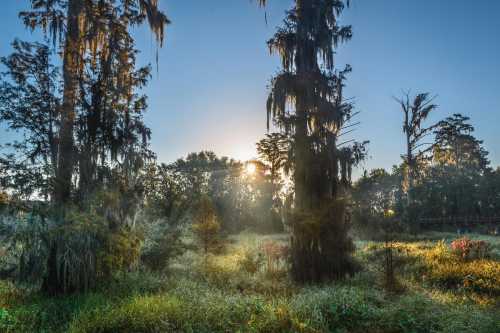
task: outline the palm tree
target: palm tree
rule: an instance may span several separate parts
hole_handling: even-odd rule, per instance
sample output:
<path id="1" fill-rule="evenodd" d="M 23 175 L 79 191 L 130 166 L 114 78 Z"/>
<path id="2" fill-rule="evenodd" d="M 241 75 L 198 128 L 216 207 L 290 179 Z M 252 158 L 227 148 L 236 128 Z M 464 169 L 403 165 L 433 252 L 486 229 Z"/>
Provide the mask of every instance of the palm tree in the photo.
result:
<path id="1" fill-rule="evenodd" d="M 421 93 L 416 95 L 411 103 L 410 95 L 407 91 L 401 99 L 395 99 L 400 105 L 404 116 L 403 125 L 403 131 L 405 135 L 406 143 L 406 153 L 403 157 L 406 168 L 405 182 L 407 185 L 407 197 L 408 205 L 411 205 L 411 192 L 413 188 L 418 169 L 418 165 L 424 160 L 425 154 L 432 150 L 432 145 L 421 141 L 428 135 L 431 134 L 435 126 L 423 127 L 423 123 L 427 118 L 431 112 L 437 109 L 437 105 L 432 103 L 436 97 L 431 97 L 429 93 Z"/>

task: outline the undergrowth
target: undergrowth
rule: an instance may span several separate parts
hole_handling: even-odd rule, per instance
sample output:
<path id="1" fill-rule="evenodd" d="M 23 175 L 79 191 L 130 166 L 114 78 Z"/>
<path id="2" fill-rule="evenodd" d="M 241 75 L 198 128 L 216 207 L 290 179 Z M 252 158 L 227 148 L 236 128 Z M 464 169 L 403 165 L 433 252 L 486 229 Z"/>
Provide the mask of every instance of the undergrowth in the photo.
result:
<path id="1" fill-rule="evenodd" d="M 447 242 L 423 241 L 394 244 L 400 249 L 405 261 L 399 272 L 405 292 L 394 294 L 384 292 L 380 274 L 370 257 L 383 243 L 358 243 L 357 257 L 366 269 L 350 279 L 332 284 L 309 286 L 299 286 L 292 283 L 286 274 L 287 268 L 281 261 L 270 265 L 262 245 L 271 242 L 283 243 L 287 238 L 249 235 L 234 237 L 226 247 L 226 252 L 204 260 L 194 252 L 181 257 L 167 276 L 147 271 L 122 274 L 95 292 L 58 298 L 47 298 L 37 293 L 20 289 L 9 282 L 0 282 L 0 332 L 69 332 L 73 333 L 108 332 L 292 332 L 476 332 L 495 333 L 500 331 L 500 313 L 498 304 L 499 280 L 499 262 L 497 258 L 464 261 L 452 253 Z"/>

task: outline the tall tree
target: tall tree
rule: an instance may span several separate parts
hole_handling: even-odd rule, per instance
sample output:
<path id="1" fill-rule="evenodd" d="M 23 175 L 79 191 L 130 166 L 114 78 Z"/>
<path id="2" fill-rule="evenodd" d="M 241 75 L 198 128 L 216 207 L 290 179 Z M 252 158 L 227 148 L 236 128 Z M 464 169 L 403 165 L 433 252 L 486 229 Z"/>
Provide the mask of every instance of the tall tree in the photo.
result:
<path id="1" fill-rule="evenodd" d="M 135 195 L 142 191 L 137 177 L 145 157 L 152 156 L 146 147 L 150 133 L 142 121 L 142 113 L 146 107 L 145 97 L 136 94 L 136 90 L 145 84 L 149 75 L 149 68 L 136 69 L 134 41 L 129 32 L 131 26 L 139 25 L 147 21 L 161 46 L 164 35 L 164 28 L 169 19 L 158 9 L 158 0 L 31 0 L 32 10 L 20 13 L 25 25 L 32 29 L 42 27 L 54 44 L 60 43 L 62 57 L 61 107 L 57 109 L 57 152 L 54 164 L 53 191 L 50 196 L 54 207 L 58 211 L 57 220 L 63 224 L 71 224 L 74 219 L 66 216 L 71 203 L 77 203 L 81 209 L 97 213 L 106 221 L 111 232 L 119 231 L 120 224 L 133 214 L 133 202 L 137 202 Z M 52 232 L 46 240 L 47 252 L 43 289 L 50 293 L 80 290 L 82 279 L 78 276 L 82 270 L 89 273 L 87 260 L 77 258 L 77 264 L 65 262 L 63 251 L 79 252 L 71 247 L 80 243 L 67 242 L 62 233 Z M 116 193 L 103 199 L 98 208 L 91 208 L 92 202 L 90 192 L 97 194 L 102 189 Z M 63 267 L 70 267 L 75 270 L 68 272 Z M 84 236 L 85 240 L 91 238 L 91 234 Z"/>
<path id="2" fill-rule="evenodd" d="M 405 180 L 408 207 L 412 205 L 412 192 L 420 165 L 425 161 L 426 154 L 432 150 L 432 144 L 421 141 L 431 133 L 435 126 L 424 127 L 424 123 L 431 112 L 437 109 L 437 105 L 432 103 L 435 97 L 431 97 L 429 93 L 422 93 L 418 94 L 411 100 L 409 92 L 400 99 L 395 99 L 400 105 L 404 117 L 403 124 L 403 131 L 405 135 L 406 143 L 406 154 L 402 156 L 406 167 Z"/>
<path id="3" fill-rule="evenodd" d="M 79 87 L 85 55 L 90 53 L 94 56 L 106 54 L 115 45 L 109 45 L 111 27 L 109 13 L 115 13 L 111 17 L 112 21 L 115 15 L 120 15 L 123 22 L 127 25 L 138 25 L 147 20 L 161 46 L 164 35 L 164 27 L 168 22 L 168 18 L 158 9 L 158 0 L 122 0 L 118 3 L 108 0 L 104 1 L 82 0 L 30 0 L 32 7 L 31 11 L 21 12 L 20 15 L 26 26 L 33 30 L 37 27 L 42 27 L 44 31 L 49 32 L 49 36 L 55 44 L 59 39 L 61 43 L 63 59 L 63 92 L 58 139 L 59 143 L 54 193 L 53 200 L 57 203 L 66 204 L 71 197 L 71 187 L 74 170 L 74 129 L 76 118 L 76 109 Z"/>
<path id="4" fill-rule="evenodd" d="M 476 139 L 473 134 L 475 129 L 469 122 L 470 118 L 459 114 L 455 114 L 439 122 L 434 132 L 436 136 L 434 146 L 433 144 L 434 161 L 440 164 L 449 165 L 453 166 L 459 169 L 473 169 L 480 172 L 484 172 L 488 168 L 489 162 L 488 157 L 488 152 L 482 147 L 483 141 Z"/>
<path id="5" fill-rule="evenodd" d="M 293 8 L 289 11 L 283 25 L 268 43 L 271 52 L 280 55 L 283 69 L 272 81 L 270 94 L 267 105 L 268 127 L 271 119 L 285 134 L 291 135 L 295 192 L 294 206 L 296 213 L 292 227 L 291 249 L 292 253 L 292 274 L 297 281 L 319 281 L 332 278 L 341 278 L 354 269 L 350 257 L 353 246 L 347 234 L 349 225 L 346 217 L 345 202 L 341 200 L 342 191 L 350 182 L 351 167 L 359 161 L 363 154 L 364 144 L 357 144 L 352 147 L 339 148 L 338 138 L 346 123 L 352 117 L 352 105 L 345 101 L 343 94 L 345 75 L 352 70 L 349 65 L 340 71 L 335 70 L 334 62 L 335 48 L 341 42 L 348 41 L 352 37 L 351 26 L 339 26 L 338 19 L 349 1 L 331 0 L 295 0 Z"/>

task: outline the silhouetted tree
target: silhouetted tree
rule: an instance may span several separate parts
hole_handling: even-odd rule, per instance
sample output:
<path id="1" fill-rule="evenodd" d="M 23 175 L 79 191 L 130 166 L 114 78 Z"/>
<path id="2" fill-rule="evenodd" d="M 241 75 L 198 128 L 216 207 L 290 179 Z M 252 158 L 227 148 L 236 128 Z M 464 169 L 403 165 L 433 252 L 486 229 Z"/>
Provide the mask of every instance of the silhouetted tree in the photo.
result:
<path id="1" fill-rule="evenodd" d="M 355 269 L 349 256 L 354 247 L 347 234 L 349 226 L 345 199 L 341 199 L 342 189 L 349 185 L 351 169 L 363 156 L 364 144 L 357 144 L 352 147 L 339 148 L 338 136 L 352 115 L 352 105 L 344 100 L 343 91 L 345 77 L 352 69 L 348 66 L 339 72 L 334 69 L 335 47 L 341 42 L 349 40 L 352 36 L 351 27 L 338 25 L 338 18 L 346 6 L 346 1 L 310 0 L 296 0 L 293 8 L 289 11 L 283 25 L 268 43 L 271 52 L 280 55 L 283 69 L 272 81 L 270 94 L 267 105 L 268 127 L 271 119 L 286 134 L 292 137 L 291 149 L 295 195 L 294 205 L 296 212 L 291 224 L 292 230 L 291 250 L 292 256 L 292 274 L 297 281 L 319 281 L 332 278 L 341 278 Z M 266 1 L 258 1 L 263 6 Z"/>
<path id="2" fill-rule="evenodd" d="M 490 162 L 487 157 L 489 153 L 482 147 L 483 141 L 477 139 L 473 136 L 474 128 L 469 122 L 470 118 L 459 114 L 455 114 L 439 122 L 434 132 L 436 136 L 433 148 L 434 160 L 437 164 L 454 166 L 459 169 L 464 169 L 471 168 L 479 172 L 483 172 L 487 169 Z"/>
<path id="3" fill-rule="evenodd" d="M 54 143 L 51 147 L 51 175 L 47 176 L 51 191 L 50 198 L 57 213 L 51 217 L 68 226 L 83 220 L 73 216 L 71 204 L 77 204 L 82 214 L 97 215 L 105 221 L 111 233 L 119 233 L 122 225 L 134 218 L 134 210 L 142 194 L 141 171 L 145 159 L 153 157 L 147 147 L 150 133 L 142 120 L 142 113 L 147 106 L 145 97 L 137 94 L 137 90 L 146 84 L 150 71 L 149 67 L 137 69 L 135 61 L 137 51 L 129 31 L 130 27 L 148 21 L 160 44 L 163 40 L 163 29 L 168 20 L 158 8 L 158 0 L 113 1 L 69 0 L 31 0 L 32 10 L 19 14 L 29 29 L 43 28 L 54 44 L 60 43 L 63 59 L 61 73 L 62 80 L 53 91 L 62 90 L 62 96 L 51 99 L 40 99 L 50 104 L 51 111 L 44 114 L 57 116 L 50 129 Z M 81 281 L 88 281 L 89 275 L 78 277 L 81 267 L 89 274 L 97 270 L 88 269 L 87 260 L 92 257 L 82 253 L 83 257 L 70 264 L 61 260 L 63 252 L 93 237 L 90 232 L 77 241 L 75 232 L 70 234 L 51 232 L 47 244 L 48 250 L 43 289 L 51 294 L 82 289 Z M 110 207 L 96 207 L 93 198 L 104 190 L 109 192 L 105 196 Z M 10 102 L 19 106 L 17 110 L 24 112 L 20 101 L 11 96 L 7 96 Z M 39 149 L 36 144 L 25 139 L 24 144 Z M 98 250 L 93 238 L 89 251 Z M 29 73 L 29 67 L 20 67 L 20 71 Z M 22 125 L 24 131 L 34 131 L 31 127 Z M 86 264 L 80 267 L 74 264 L 79 261 Z M 63 265 L 75 270 L 63 269 Z M 56 102 L 61 99 L 60 108 Z M 44 138 L 49 134 L 42 132 Z"/>
<path id="4" fill-rule="evenodd" d="M 403 131 L 406 137 L 406 153 L 403 157 L 404 163 L 406 165 L 405 180 L 407 198 L 409 207 L 411 204 L 411 197 L 415 180 L 418 176 L 419 166 L 426 160 L 426 154 L 432 150 L 432 143 L 422 142 L 422 139 L 431 134 L 435 126 L 424 127 L 423 123 L 427 118 L 431 112 L 437 109 L 437 105 L 432 103 L 435 97 L 430 97 L 429 93 L 421 93 L 416 95 L 411 102 L 410 94 L 406 93 L 401 99 L 395 99 L 400 105 L 404 116 L 403 125 Z"/>
<path id="5" fill-rule="evenodd" d="M 128 26 L 133 25 L 138 25 L 147 20 L 159 43 L 163 42 L 164 26 L 169 22 L 166 17 L 158 8 L 158 0 L 145 0 L 121 1 L 117 3 L 108 0 L 96 2 L 88 0 L 30 0 L 32 10 L 19 13 L 25 25 L 33 30 L 38 27 L 42 28 L 56 44 L 59 40 L 62 46 L 63 64 L 62 70 L 63 84 L 62 105 L 60 111 L 60 124 L 58 134 L 58 148 L 54 195 L 52 199 L 61 204 L 69 202 L 72 196 L 71 186 L 74 173 L 75 158 L 74 153 L 74 129 L 77 118 L 76 109 L 78 102 L 79 86 L 84 69 L 85 56 L 90 55 L 95 58 L 99 57 L 103 60 L 110 54 L 117 45 L 112 43 L 118 41 L 112 36 L 119 30 L 122 35 L 118 40 L 123 42 L 123 37 L 128 34 Z"/>

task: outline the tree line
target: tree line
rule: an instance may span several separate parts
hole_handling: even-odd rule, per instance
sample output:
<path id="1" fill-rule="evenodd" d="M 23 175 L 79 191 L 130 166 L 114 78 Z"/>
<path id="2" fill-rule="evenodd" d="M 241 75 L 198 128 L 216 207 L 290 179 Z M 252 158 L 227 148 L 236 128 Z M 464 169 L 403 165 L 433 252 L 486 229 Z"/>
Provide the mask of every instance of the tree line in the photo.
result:
<path id="1" fill-rule="evenodd" d="M 355 222 L 361 230 L 372 232 L 379 227 L 385 212 L 393 211 L 407 230 L 418 230 L 420 220 L 430 218 L 445 218 L 496 217 L 500 215 L 500 169 L 493 169 L 482 141 L 476 138 L 474 134 L 475 129 L 471 123 L 470 118 L 461 114 L 454 114 L 432 125 L 424 126 L 424 122 L 431 112 L 437 109 L 437 105 L 432 102 L 436 99 L 427 93 L 421 93 L 411 98 L 407 93 L 402 99 L 398 99 L 403 115 L 403 130 L 407 148 L 403 155 L 401 164 L 393 166 L 392 170 L 376 169 L 367 172 L 354 184 L 353 195 Z"/>

